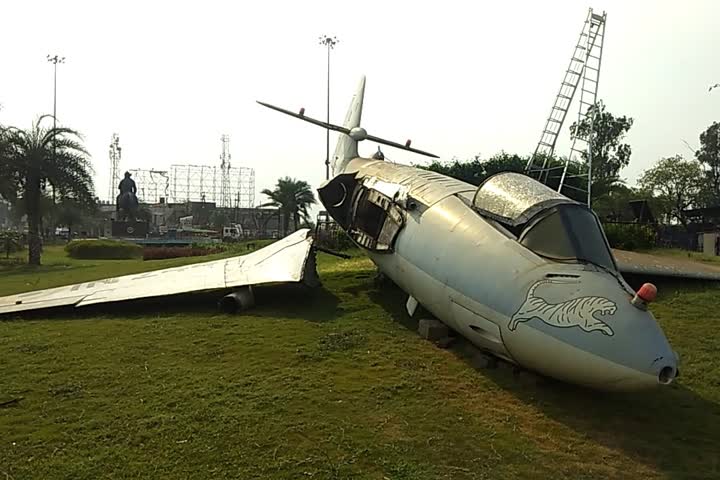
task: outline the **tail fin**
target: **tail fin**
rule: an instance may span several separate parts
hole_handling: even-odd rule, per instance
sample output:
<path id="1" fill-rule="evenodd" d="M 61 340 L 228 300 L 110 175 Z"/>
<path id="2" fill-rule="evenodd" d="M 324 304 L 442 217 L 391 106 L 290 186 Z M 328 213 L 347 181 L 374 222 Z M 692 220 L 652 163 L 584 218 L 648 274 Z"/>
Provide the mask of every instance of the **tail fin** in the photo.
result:
<path id="1" fill-rule="evenodd" d="M 331 167 L 333 176 L 343 171 L 349 161 L 359 156 L 358 151 L 358 141 L 346 134 L 341 133 L 338 139 Z M 343 126 L 348 130 L 359 127 L 361 121 L 366 78 L 363 74 L 360 81 L 357 89 L 352 99 L 344 121 Z"/>
<path id="2" fill-rule="evenodd" d="M 410 140 L 403 144 L 388 140 L 368 134 L 366 130 L 360 127 L 365 86 L 365 77 L 363 76 L 353 98 L 343 126 L 339 126 L 306 116 L 304 107 L 297 113 L 259 101 L 257 103 L 266 107 L 327 129 L 341 133 L 336 148 L 332 164 L 333 176 L 342 172 L 346 167 L 348 162 L 358 156 L 357 142 L 367 140 L 400 149 L 435 158 L 440 158 L 436 155 L 410 147 Z"/>

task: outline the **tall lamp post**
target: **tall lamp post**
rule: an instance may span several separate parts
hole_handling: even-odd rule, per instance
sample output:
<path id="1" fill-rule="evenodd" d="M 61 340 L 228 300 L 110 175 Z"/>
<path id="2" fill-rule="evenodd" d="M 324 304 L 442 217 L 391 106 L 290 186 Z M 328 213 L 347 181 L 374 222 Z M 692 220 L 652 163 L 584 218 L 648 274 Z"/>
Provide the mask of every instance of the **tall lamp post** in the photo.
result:
<path id="1" fill-rule="evenodd" d="M 53 56 L 47 55 L 47 61 L 54 64 L 54 79 L 53 102 L 53 128 L 55 131 L 57 119 L 56 116 L 56 110 L 57 88 L 57 63 L 65 63 L 65 57 L 59 57 L 57 54 Z M 53 157 L 55 157 L 55 132 L 53 134 Z M 55 202 L 55 189 L 53 185 L 53 205 Z"/>
<path id="2" fill-rule="evenodd" d="M 330 37 L 323 35 L 319 39 L 319 44 L 327 46 L 327 124 L 330 120 L 329 114 L 330 102 L 330 52 L 339 41 L 336 36 Z M 326 169 L 326 180 L 329 179 L 329 168 L 330 164 L 329 157 L 329 129 L 326 129 L 326 159 L 325 163 Z"/>
<path id="3" fill-rule="evenodd" d="M 60 57 L 57 55 L 51 56 L 47 54 L 47 61 L 54 64 L 54 87 L 53 104 L 53 108 L 54 128 L 56 128 L 56 109 L 57 87 L 57 63 L 65 63 L 65 57 Z"/>

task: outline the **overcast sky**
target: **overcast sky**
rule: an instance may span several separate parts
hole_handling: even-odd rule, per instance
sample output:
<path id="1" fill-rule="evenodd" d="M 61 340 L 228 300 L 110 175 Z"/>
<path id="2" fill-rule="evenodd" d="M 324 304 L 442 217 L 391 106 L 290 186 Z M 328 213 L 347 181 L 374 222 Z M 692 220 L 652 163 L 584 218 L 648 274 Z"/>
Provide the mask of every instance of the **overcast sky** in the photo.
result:
<path id="1" fill-rule="evenodd" d="M 93 160 L 98 196 L 107 199 L 109 171 L 108 148 L 113 132 L 119 133 L 123 151 L 121 170 L 136 168 L 168 169 L 171 164 L 219 164 L 220 135 L 229 133 L 233 165 L 252 167 L 256 172 L 256 204 L 265 200 L 258 192 L 286 175 L 306 180 L 315 188 L 324 180 L 325 131 L 256 105 L 259 99 L 295 110 L 305 106 L 306 115 L 325 118 L 326 52 L 317 42 L 320 34 L 336 35 L 340 40 L 331 59 L 331 121 L 341 123 L 360 75 L 367 74 L 363 126 L 372 134 L 402 142 L 412 138 L 413 146 L 436 153 L 445 160 L 493 154 L 502 150 L 526 154 L 535 148 L 589 7 L 608 13 L 599 95 L 613 114 L 631 116 L 636 120 L 627 139 L 633 150 L 630 166 L 621 173 L 631 183 L 660 157 L 690 153 L 682 139 L 697 147 L 699 133 L 720 116 L 720 89 L 707 92 L 710 85 L 720 82 L 720 3 L 715 0 L 662 1 L 598 0 L 590 4 L 576 1 L 408 2 L 373 1 L 351 2 L 285 1 L 230 2 L 210 1 L 2 1 L 0 37 L 0 124 L 28 127 L 37 115 L 52 112 L 52 68 L 45 55 L 57 53 L 68 58 L 58 69 L 58 116 L 61 123 L 82 132 Z M 401 163 L 425 162 L 424 158 L 384 146 L 385 157 Z M 377 146 L 362 143 L 360 153 L 370 156 Z M 558 153 L 566 154 L 562 141 Z"/>

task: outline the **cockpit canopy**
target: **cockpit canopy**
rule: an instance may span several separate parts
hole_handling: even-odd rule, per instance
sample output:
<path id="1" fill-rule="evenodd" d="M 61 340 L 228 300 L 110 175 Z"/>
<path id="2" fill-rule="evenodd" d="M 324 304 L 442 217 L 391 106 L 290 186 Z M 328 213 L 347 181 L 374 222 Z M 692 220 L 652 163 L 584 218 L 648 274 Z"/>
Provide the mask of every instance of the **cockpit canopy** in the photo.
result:
<path id="1" fill-rule="evenodd" d="M 555 261 L 573 261 L 588 262 L 612 270 L 617 269 L 601 226 L 595 214 L 584 205 L 572 200 L 527 176 L 512 172 L 504 172 L 490 177 L 477 190 L 473 199 L 473 208 L 482 215 L 496 221 L 516 236 L 519 243 L 539 255 Z"/>
<path id="2" fill-rule="evenodd" d="M 477 189 L 473 201 L 473 208 L 482 214 L 490 217 L 508 226 L 513 227 L 526 223 L 537 213 L 552 206 L 565 203 L 576 204 L 576 202 L 525 175 L 513 172 L 503 172 L 489 178 Z"/>
<path id="3" fill-rule="evenodd" d="M 580 204 L 563 204 L 552 207 L 536 216 L 523 230 L 519 238 L 519 243 L 539 255 L 555 261 L 572 261 L 589 262 L 610 270 L 617 270 L 615 263 L 599 222 L 594 213 L 585 206 Z"/>

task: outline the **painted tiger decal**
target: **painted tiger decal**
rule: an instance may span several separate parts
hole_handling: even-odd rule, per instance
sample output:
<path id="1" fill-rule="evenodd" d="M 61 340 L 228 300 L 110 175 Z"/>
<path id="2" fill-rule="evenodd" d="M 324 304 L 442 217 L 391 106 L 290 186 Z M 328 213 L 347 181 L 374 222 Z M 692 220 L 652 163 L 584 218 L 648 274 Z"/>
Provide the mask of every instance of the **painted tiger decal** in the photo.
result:
<path id="1" fill-rule="evenodd" d="M 548 280 L 539 280 L 529 289 L 526 299 L 519 309 L 511 318 L 508 327 L 511 331 L 515 330 L 520 322 L 526 322 L 536 317 L 549 325 L 562 328 L 578 327 L 587 332 L 599 331 L 611 337 L 614 333 L 611 327 L 599 319 L 594 315 L 614 315 L 617 309 L 616 303 L 604 297 L 585 296 L 555 304 L 549 303 L 542 298 L 535 295 L 535 290 L 542 285 L 551 284 L 563 284 L 568 282 Z"/>

